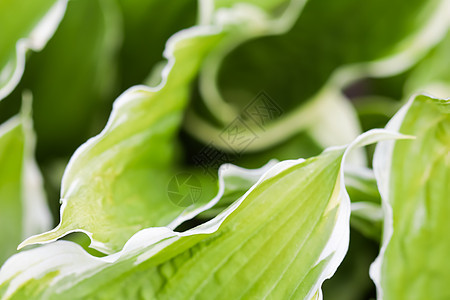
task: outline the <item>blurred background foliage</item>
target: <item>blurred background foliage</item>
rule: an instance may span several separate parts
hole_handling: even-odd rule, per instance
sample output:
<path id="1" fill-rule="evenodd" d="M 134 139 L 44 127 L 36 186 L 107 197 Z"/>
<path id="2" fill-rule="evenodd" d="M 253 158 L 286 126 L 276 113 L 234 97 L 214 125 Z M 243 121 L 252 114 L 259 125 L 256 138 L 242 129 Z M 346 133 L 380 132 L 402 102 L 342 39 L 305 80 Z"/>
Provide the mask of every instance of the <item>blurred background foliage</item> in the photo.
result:
<path id="1" fill-rule="evenodd" d="M 256 37 L 244 43 L 226 44 L 214 54 L 220 63 L 207 64 L 192 88 L 190 113 L 202 116 L 204 124 L 215 127 L 219 134 L 262 89 L 282 108 L 281 120 L 295 110 L 310 102 L 326 87 L 335 88 L 347 103 L 351 103 L 361 131 L 384 126 L 406 99 L 416 91 L 441 91 L 448 88 L 450 81 L 450 33 L 415 64 L 398 71 L 376 76 L 362 66 L 355 78 L 336 88 L 331 79 L 339 68 L 352 64 L 376 61 L 406 50 L 411 45 L 405 41 L 420 29 L 433 13 L 440 1 L 371 0 L 362 2 L 357 0 L 310 0 L 291 29 L 285 34 Z M 164 64 L 163 52 L 166 41 L 173 34 L 198 22 L 198 3 L 194 0 L 163 1 L 158 0 L 70 0 L 64 17 L 55 34 L 41 52 L 28 52 L 25 71 L 19 84 L 11 94 L 0 103 L 0 121 L 4 122 L 19 111 L 23 92 L 29 90 L 33 93 L 33 117 L 37 140 L 37 161 L 44 175 L 49 204 L 56 224 L 59 219 L 59 192 L 61 179 L 66 163 L 77 147 L 104 127 L 114 99 L 129 87 L 137 84 L 158 83 L 158 72 Z M 324 284 L 325 299 L 366 299 L 375 297 L 374 287 L 368 275 L 368 268 L 378 252 L 379 245 L 376 235 L 364 234 L 352 229 L 349 252 L 335 276 Z M 228 154 L 228 161 L 243 167 L 260 167 L 272 158 L 282 160 L 317 155 L 325 146 L 306 130 L 299 130 L 294 133 L 258 149 L 237 154 L 230 149 L 216 149 Z M 179 135 L 179 162 L 186 168 L 194 170 L 205 186 L 202 196 L 210 198 L 216 191 L 216 181 L 196 166 L 193 158 L 207 146 L 210 136 L 199 137 L 205 129 L 196 126 L 194 130 L 182 130 Z M 208 104 L 208 91 L 215 83 L 224 103 L 234 115 Z M 87 246 L 88 241 L 84 235 L 67 237 Z M 353 191 L 354 198 L 369 197 Z M 368 148 L 366 155 L 370 159 L 374 148 Z M 207 166 L 215 172 L 218 166 Z M 227 1 L 217 3 L 227 7 Z M 191 120 L 186 116 L 187 126 Z"/>

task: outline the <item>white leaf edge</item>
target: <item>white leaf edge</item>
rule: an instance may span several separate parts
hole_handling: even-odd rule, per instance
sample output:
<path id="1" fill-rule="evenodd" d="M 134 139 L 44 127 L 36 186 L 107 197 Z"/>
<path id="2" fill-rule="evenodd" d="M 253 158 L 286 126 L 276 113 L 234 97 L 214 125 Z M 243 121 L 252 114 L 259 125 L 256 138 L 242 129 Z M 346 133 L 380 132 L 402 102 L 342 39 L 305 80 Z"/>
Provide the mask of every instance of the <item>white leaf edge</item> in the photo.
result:
<path id="1" fill-rule="evenodd" d="M 27 37 L 19 39 L 16 43 L 16 49 L 14 65 L 7 64 L 3 70 L 0 70 L 0 78 L 5 77 L 9 77 L 4 86 L 0 88 L 0 101 L 12 92 L 19 82 L 24 71 L 27 50 L 39 51 L 43 49 L 48 41 L 53 35 L 62 19 L 66 10 L 68 0 L 58 0 L 50 9 L 44 17 L 40 21 Z M 12 75 L 8 76 L 11 72 L 10 68 L 14 68 Z"/>
<path id="2" fill-rule="evenodd" d="M 97 136 L 91 138 L 77 149 L 70 159 L 63 175 L 61 187 L 60 223 L 53 229 L 47 233 L 55 232 L 60 229 L 62 222 L 62 218 L 67 202 L 64 195 L 72 193 L 70 185 L 76 177 L 76 170 L 71 169 L 75 169 L 78 158 L 86 153 L 100 141 L 106 135 L 113 130 L 117 123 L 122 121 L 120 110 L 134 101 L 138 101 L 142 94 L 149 93 L 155 93 L 161 90 L 166 84 L 169 75 L 176 61 L 174 54 L 177 44 L 185 40 L 202 36 L 210 36 L 220 34 L 228 23 L 225 23 L 213 25 L 199 25 L 184 29 L 176 33 L 169 38 L 164 49 L 163 56 L 167 59 L 167 63 L 161 71 L 161 81 L 157 86 L 153 87 L 142 85 L 133 86 L 120 95 L 113 104 L 113 108 L 109 118 L 105 127 Z M 32 244 L 44 244 L 52 242 L 68 234 L 75 232 L 81 232 L 87 235 L 91 239 L 90 247 L 103 252 L 108 253 L 109 249 L 105 244 L 94 239 L 92 233 L 82 229 L 76 229 L 68 231 L 57 238 L 48 240 L 43 242 L 37 242 Z M 179 220 L 170 225 L 173 226 L 194 214 L 183 212 Z M 18 249 L 28 245 L 29 238 L 19 245 Z M 231 20 L 226 21 L 231 23 Z"/>
<path id="3" fill-rule="evenodd" d="M 325 83 L 322 89 L 305 104 L 292 111 L 287 115 L 266 127 L 264 132 L 259 132 L 261 138 L 249 146 L 246 150 L 253 151 L 262 150 L 287 139 L 304 130 L 310 133 L 324 147 L 331 146 L 326 135 L 321 134 L 322 130 L 310 130 L 316 126 L 325 126 L 309 115 L 321 115 L 329 116 L 328 106 L 330 101 L 335 101 L 342 104 L 342 99 L 349 101 L 339 90 L 364 76 L 373 77 L 384 77 L 396 75 L 410 68 L 444 37 L 448 30 L 450 23 L 450 1 L 442 0 L 425 26 L 414 35 L 401 42 L 404 47 L 404 51 L 379 60 L 342 66 L 332 73 L 327 83 Z M 220 52 L 204 66 L 200 75 L 200 88 L 204 102 L 210 112 L 219 120 L 225 124 L 230 123 L 238 113 L 223 98 L 217 85 L 217 75 L 220 67 L 217 61 L 222 59 L 225 55 L 233 50 L 239 44 L 234 44 Z M 190 116 L 196 126 L 186 123 L 185 129 L 193 136 L 204 143 L 204 136 L 200 134 L 198 128 L 206 127 L 210 132 L 213 128 L 207 122 L 191 112 Z M 353 120 L 345 123 L 347 131 L 352 126 L 351 133 L 344 136 L 338 143 L 347 143 L 349 138 L 353 139 L 357 137 L 351 134 L 356 131 L 361 132 L 355 111 L 346 109 L 347 118 Z M 354 154 L 354 164 L 362 166 L 365 160 L 362 152 Z M 328 122 L 327 130 L 335 130 L 336 122 Z M 223 149 L 228 149 L 228 145 L 218 140 L 217 145 Z M 325 97 L 326 94 L 334 94 L 334 98 Z"/>
<path id="4" fill-rule="evenodd" d="M 31 99 L 26 99 L 25 95 L 21 113 L 11 118 L 4 123 L 0 125 L 0 137 L 21 125 L 24 139 L 24 148 L 22 162 L 21 194 L 22 218 L 22 229 L 21 238 L 25 238 L 40 231 L 50 229 L 52 224 L 52 219 L 50 211 L 47 205 L 46 197 L 43 186 L 43 179 L 34 157 L 35 141 L 35 136 L 31 116 Z"/>
<path id="5" fill-rule="evenodd" d="M 274 166 L 279 161 L 275 160 L 270 160 L 267 164 L 257 169 L 248 169 L 242 168 L 232 164 L 225 164 L 220 167 L 218 171 L 219 190 L 217 194 L 213 199 L 203 206 L 191 208 L 189 207 L 170 223 L 167 227 L 173 230 L 185 221 L 189 220 L 193 218 L 203 212 L 211 208 L 218 203 L 224 194 L 226 189 L 228 185 L 226 182 L 226 177 L 239 177 L 244 179 L 248 181 L 256 182 L 260 177 Z M 239 187 L 230 187 L 227 189 L 235 189 Z"/>
<path id="6" fill-rule="evenodd" d="M 292 166 L 296 161 L 277 163 L 271 162 L 259 169 L 248 170 L 230 164 L 224 165 L 219 169 L 219 191 L 216 197 L 204 207 L 203 211 L 219 201 L 225 190 L 226 176 L 238 176 L 250 179 L 258 177 L 258 181 L 252 187 L 238 202 L 233 204 L 215 218 L 191 230 L 183 232 L 176 232 L 168 227 L 152 227 L 139 231 L 130 238 L 120 252 L 99 258 L 92 256 L 76 243 L 65 241 L 58 241 L 14 255 L 6 262 L 0 270 L 0 285 L 9 279 L 13 278 L 7 290 L 2 299 L 7 299 L 21 286 L 31 279 L 39 279 L 48 271 L 59 269 L 58 275 L 52 280 L 52 284 L 56 284 L 60 280 L 69 275 L 80 275 L 79 281 L 83 279 L 82 274 L 94 270 L 99 271 L 111 264 L 140 254 L 136 259 L 136 265 L 143 262 L 180 237 L 198 234 L 210 234 L 216 231 L 228 215 L 237 208 L 246 195 L 264 180 L 274 176 L 288 167 Z M 174 224 L 186 218 L 181 216 Z M 297 160 L 302 163 L 305 160 Z M 151 248 L 145 252 L 145 248 Z M 75 280 L 70 283 L 76 284 Z M 60 292 L 65 288 L 61 287 Z"/>
<path id="7" fill-rule="evenodd" d="M 249 4 L 245 5 L 238 3 L 229 9 L 221 8 L 216 11 L 212 10 L 210 14 L 225 15 L 230 15 L 234 13 L 246 17 L 248 21 L 253 21 L 253 22 L 262 23 L 265 18 L 264 26 L 260 26 L 260 30 L 249 32 L 246 35 L 232 41 L 228 40 L 226 41 L 212 53 L 209 56 L 206 60 L 199 75 L 199 86 L 203 101 L 208 110 L 212 112 L 214 116 L 224 124 L 230 123 L 239 113 L 223 99 L 217 85 L 217 75 L 221 66 L 220 61 L 229 53 L 244 42 L 250 39 L 265 36 L 282 34 L 288 31 L 294 24 L 307 1 L 305 0 L 289 0 L 287 6 L 281 15 L 276 18 L 270 18 L 270 16 L 257 7 Z M 227 19 L 223 16 L 222 19 Z"/>
<path id="8" fill-rule="evenodd" d="M 23 234 L 22 238 L 26 238 L 30 236 L 50 229 L 52 225 L 52 217 L 47 203 L 47 199 L 44 188 L 43 178 L 36 161 L 34 157 L 36 142 L 36 136 L 33 129 L 32 112 L 32 95 L 29 91 L 23 93 L 23 101 L 20 116 L 23 127 L 25 141 L 24 150 L 22 181 L 23 220 Z"/>
<path id="9" fill-rule="evenodd" d="M 134 264 L 137 265 L 147 260 L 180 238 L 195 235 L 211 234 L 217 231 L 223 222 L 246 198 L 251 192 L 264 181 L 291 167 L 304 163 L 304 159 L 284 161 L 258 169 L 263 173 L 255 184 L 240 198 L 224 211 L 211 220 L 184 232 L 176 232 L 167 227 L 152 227 L 139 231 L 129 239 L 121 251 L 101 258 L 89 255 L 82 247 L 75 243 L 66 241 L 59 241 L 14 255 L 6 262 L 0 270 L 0 284 L 10 281 L 6 291 L 2 299 L 8 299 L 19 288 L 31 279 L 40 279 L 48 272 L 59 270 L 58 274 L 51 280 L 50 286 L 56 285 L 67 276 L 75 275 L 76 278 L 56 288 L 56 292 L 61 292 L 116 262 L 135 258 Z M 330 262 L 324 269 L 314 285 L 310 289 L 307 299 L 321 296 L 320 288 L 323 282 L 334 274 L 347 252 L 349 240 L 350 200 L 345 189 L 344 178 L 344 161 L 349 152 L 356 148 L 385 139 L 400 138 L 405 137 L 394 132 L 378 129 L 362 134 L 351 145 L 331 148 L 324 151 L 343 150 L 344 154 L 341 163 L 339 175 L 335 188 L 338 196 L 336 201 L 331 202 L 324 213 L 335 206 L 340 205 L 336 224 L 316 264 L 325 258 L 332 256 Z M 229 165 L 220 173 L 220 177 L 226 175 L 227 170 L 233 170 L 228 174 L 235 174 L 236 171 L 246 173 L 253 178 L 257 175 L 254 170 L 247 170 L 237 167 L 231 169 Z M 225 180 L 219 180 L 222 184 Z M 219 189 L 222 193 L 225 189 Z"/>
<path id="10" fill-rule="evenodd" d="M 410 138 L 407 136 L 401 135 L 396 132 L 380 129 L 373 129 L 358 136 L 352 143 L 348 145 L 345 151 L 341 162 L 339 180 L 338 182 L 342 204 L 340 207 L 340 211 L 336 225 L 329 241 L 322 253 L 318 261 L 330 255 L 334 252 L 333 263 L 330 263 L 322 273 L 322 276 L 319 280 L 320 283 L 319 288 L 323 281 L 332 277 L 347 253 L 349 243 L 350 227 L 351 202 L 345 187 L 345 176 L 344 171 L 347 157 L 351 151 L 364 146 L 385 140 Z M 329 151 L 340 147 L 329 147 L 324 151 Z M 314 293 L 312 289 L 310 292 L 310 299 Z"/>
<path id="11" fill-rule="evenodd" d="M 310 122 L 305 129 L 311 137 L 319 145 L 324 148 L 334 145 L 349 143 L 361 134 L 362 130 L 356 111 L 351 103 L 338 89 L 326 88 L 318 97 L 312 100 L 322 104 L 312 106 L 316 110 L 307 110 L 306 113 L 310 115 Z M 357 149 L 351 153 L 347 159 L 347 165 L 363 167 L 367 165 L 366 152 L 362 149 Z M 299 132 L 298 127 L 295 132 Z"/>
<path id="12" fill-rule="evenodd" d="M 253 128 L 259 137 L 244 148 L 240 149 L 238 145 L 233 145 L 233 150 L 244 150 L 248 152 L 260 151 L 270 147 L 280 142 L 280 136 L 287 135 L 290 137 L 299 132 L 298 128 L 302 128 L 310 133 L 311 138 L 322 147 L 325 148 L 333 145 L 350 143 L 362 132 L 358 121 L 356 112 L 344 95 L 336 89 L 325 86 L 325 89 L 321 91 L 312 99 L 293 115 L 289 114 L 278 121 L 274 124 L 267 124 L 263 131 L 257 128 Z M 197 139 L 205 143 L 211 142 L 204 137 L 213 137 L 212 142 L 219 149 L 229 150 L 229 145 L 219 136 L 223 129 L 217 128 L 204 120 L 191 110 L 188 110 L 184 127 L 189 133 Z M 347 161 L 350 165 L 362 167 L 366 165 L 365 152 L 361 149 L 354 150 Z M 254 138 L 254 132 L 249 132 L 246 137 Z M 327 119 L 326 122 L 319 121 Z"/>
<path id="13" fill-rule="evenodd" d="M 167 60 L 167 64 L 161 70 L 161 80 L 157 86 L 153 87 L 142 85 L 133 86 L 121 94 L 113 104 L 113 108 L 109 118 L 105 127 L 97 136 L 91 138 L 77 149 L 70 159 L 63 175 L 61 187 L 61 193 L 60 222 L 55 228 L 45 233 L 57 232 L 60 228 L 62 223 L 62 218 L 67 202 L 65 195 L 72 193 L 71 188 L 71 183 L 76 181 L 76 170 L 71 170 L 76 168 L 76 163 L 79 157 L 83 155 L 96 145 L 97 142 L 114 129 L 116 123 L 120 123 L 122 119 L 120 112 L 123 107 L 134 101 L 138 101 L 142 94 L 149 93 L 155 93 L 161 90 L 166 84 L 168 76 L 174 65 L 176 60 L 174 53 L 177 44 L 185 40 L 201 36 L 210 36 L 220 34 L 226 27 L 238 22 L 244 22 L 248 18 L 240 12 L 242 12 L 242 6 L 246 12 L 250 5 L 238 5 L 238 10 L 233 9 L 223 8 L 217 10 L 212 20 L 213 24 L 201 25 L 197 25 L 180 31 L 171 36 L 166 43 L 166 46 L 163 53 L 163 57 Z M 110 252 L 109 248 L 103 243 L 94 239 L 92 233 L 86 230 L 80 229 L 75 229 L 66 232 L 59 237 L 41 242 L 34 242 L 31 244 L 45 244 L 53 242 L 62 237 L 75 232 L 80 232 L 86 234 L 90 239 L 90 243 L 89 247 L 106 253 Z M 204 210 L 201 207 L 189 213 L 189 208 L 180 214 L 180 216 L 167 226 L 173 228 L 189 218 Z M 19 244 L 18 249 L 26 247 L 33 236 Z M 213 205 L 207 204 L 206 209 Z M 251 30 L 247 27 L 246 30 Z"/>
<path id="14" fill-rule="evenodd" d="M 395 141 L 384 141 L 377 144 L 374 155 L 373 164 L 373 168 L 382 201 L 382 209 L 384 216 L 383 230 L 381 248 L 379 254 L 370 267 L 369 274 L 376 286 L 378 300 L 383 300 L 383 288 L 381 282 L 381 270 L 386 250 L 393 233 L 393 214 L 392 207 L 390 203 L 389 193 L 390 187 L 390 176 L 392 165 L 392 157 L 395 144 Z M 406 104 L 400 109 L 388 123 L 385 128 L 385 129 L 390 131 L 399 132 L 404 119 L 412 105 L 417 97 L 422 95 L 430 98 L 439 99 L 426 94 L 413 94 Z"/>

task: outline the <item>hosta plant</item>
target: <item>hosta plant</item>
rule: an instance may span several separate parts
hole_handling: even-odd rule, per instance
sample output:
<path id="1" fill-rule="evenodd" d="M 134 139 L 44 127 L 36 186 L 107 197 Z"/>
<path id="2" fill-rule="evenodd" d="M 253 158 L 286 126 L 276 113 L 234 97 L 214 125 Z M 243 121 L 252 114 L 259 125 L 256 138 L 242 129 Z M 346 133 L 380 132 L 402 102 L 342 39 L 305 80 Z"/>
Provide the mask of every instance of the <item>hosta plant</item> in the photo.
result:
<path id="1" fill-rule="evenodd" d="M 448 263 L 450 218 L 450 137 L 449 4 L 447 0 L 418 1 L 294 0 L 199 0 L 162 1 L 158 0 L 60 0 L 35 2 L 0 0 L 0 117 L 5 121 L 0 128 L 0 299 L 450 299 Z"/>

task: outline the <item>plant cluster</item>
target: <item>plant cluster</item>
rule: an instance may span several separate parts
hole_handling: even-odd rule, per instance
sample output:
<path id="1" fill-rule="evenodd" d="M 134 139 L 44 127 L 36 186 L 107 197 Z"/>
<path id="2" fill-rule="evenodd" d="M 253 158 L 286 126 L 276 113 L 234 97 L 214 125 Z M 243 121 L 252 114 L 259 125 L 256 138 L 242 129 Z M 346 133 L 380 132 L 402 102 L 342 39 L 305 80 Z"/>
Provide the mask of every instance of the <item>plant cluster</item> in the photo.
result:
<path id="1" fill-rule="evenodd" d="M 447 257 L 450 252 L 450 77 L 450 4 L 448 0 L 262 0 L 171 0 L 0 0 L 0 181 L 0 299 L 368 299 L 450 299 L 450 266 Z"/>

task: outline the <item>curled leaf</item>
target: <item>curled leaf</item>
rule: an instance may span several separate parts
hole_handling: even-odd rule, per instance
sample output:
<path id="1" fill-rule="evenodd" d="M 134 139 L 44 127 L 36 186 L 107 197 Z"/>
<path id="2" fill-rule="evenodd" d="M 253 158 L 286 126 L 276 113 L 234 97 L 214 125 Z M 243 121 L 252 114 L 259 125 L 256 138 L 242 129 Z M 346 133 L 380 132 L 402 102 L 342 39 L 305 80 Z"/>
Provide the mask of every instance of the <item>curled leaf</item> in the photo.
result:
<path id="1" fill-rule="evenodd" d="M 399 135 L 383 131 L 374 131 L 361 136 L 347 147 L 330 148 L 318 157 L 280 162 L 266 170 L 249 190 L 228 208 L 213 219 L 185 232 L 176 232 L 166 227 L 148 228 L 138 232 L 127 242 L 122 251 L 102 258 L 90 256 L 78 245 L 70 242 L 60 241 L 18 254 L 10 259 L 0 271 L 0 293 L 6 299 L 28 295 L 45 299 L 62 298 L 73 299 L 91 297 L 103 298 L 134 297 L 166 299 L 207 298 L 227 299 L 251 296 L 260 297 L 312 299 L 321 295 L 320 288 L 324 280 L 332 276 L 345 255 L 348 245 L 350 206 L 343 179 L 343 166 L 346 155 L 354 148 L 383 139 L 398 138 Z"/>
<path id="2" fill-rule="evenodd" d="M 421 95 L 413 97 L 394 117 L 387 126 L 388 129 L 415 136 L 415 140 L 382 142 L 376 148 L 374 160 L 374 169 L 382 198 L 385 218 L 381 251 L 371 268 L 371 277 L 377 284 L 378 299 L 446 299 L 450 297 L 448 286 L 450 281 L 447 255 L 450 251 L 450 240 L 446 238 L 450 224 L 448 216 L 449 207 L 450 141 L 450 101 Z"/>

